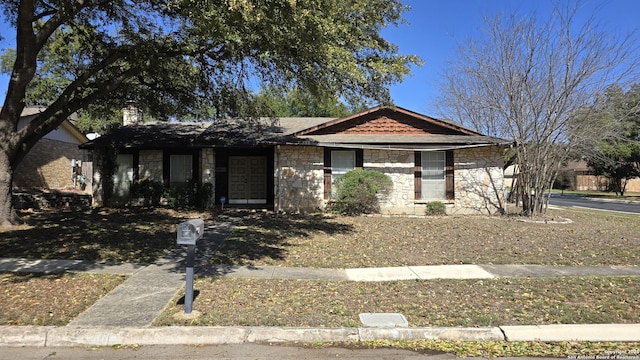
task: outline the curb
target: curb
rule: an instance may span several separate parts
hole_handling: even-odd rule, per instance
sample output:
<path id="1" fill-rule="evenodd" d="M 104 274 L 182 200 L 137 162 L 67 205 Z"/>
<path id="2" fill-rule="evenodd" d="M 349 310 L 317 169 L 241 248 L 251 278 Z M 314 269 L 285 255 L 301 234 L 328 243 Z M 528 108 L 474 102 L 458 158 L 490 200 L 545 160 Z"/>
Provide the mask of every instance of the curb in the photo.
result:
<path id="1" fill-rule="evenodd" d="M 582 341 L 599 341 L 603 342 L 610 341 L 619 341 L 623 342 L 640 341 L 640 324 L 594 324 L 590 325 L 568 324 L 559 324 L 555 325 L 510 326 L 502 326 L 506 341 L 530 341 L 534 340 L 545 341 L 571 341 L 575 340 Z"/>
<path id="2" fill-rule="evenodd" d="M 37 326 L 0 326 L 0 346 L 14 347 L 19 346 L 51 347 L 72 346 L 154 345 L 182 345 L 193 344 L 212 345 L 235 344 L 261 342 L 274 343 L 299 342 L 357 342 L 379 340 L 448 339 L 475 341 L 487 340 L 502 341 L 506 339 L 498 327 L 488 328 L 291 328 L 269 327 L 201 327 L 181 326 L 146 328 L 92 327 L 83 327 L 67 326 L 63 327 Z"/>
<path id="3" fill-rule="evenodd" d="M 139 328 L 123 327 L 89 327 L 67 326 L 63 327 L 41 326 L 0 326 L 0 346 L 11 347 L 31 346 L 36 347 L 102 346 L 125 345 L 186 345 L 190 344 L 213 345 L 250 343 L 260 342 L 273 343 L 300 342 L 358 342 L 380 340 L 403 340 L 432 339 L 474 341 L 636 341 L 640 338 L 640 324 L 568 324 L 566 325 L 511 326 L 476 328 L 435 327 L 423 328 L 293 328 L 271 327 L 200 327 L 182 326 Z"/>

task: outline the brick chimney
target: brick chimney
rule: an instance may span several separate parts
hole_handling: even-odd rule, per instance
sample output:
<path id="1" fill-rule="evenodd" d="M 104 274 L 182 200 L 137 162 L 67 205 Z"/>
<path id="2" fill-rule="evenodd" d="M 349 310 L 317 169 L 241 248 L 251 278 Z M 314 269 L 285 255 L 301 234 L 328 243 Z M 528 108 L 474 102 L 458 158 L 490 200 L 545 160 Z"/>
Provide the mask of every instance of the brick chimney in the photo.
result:
<path id="1" fill-rule="evenodd" d="M 127 105 L 123 110 L 123 125 L 125 126 L 129 125 L 133 125 L 142 123 L 142 113 L 135 105 L 131 104 Z"/>

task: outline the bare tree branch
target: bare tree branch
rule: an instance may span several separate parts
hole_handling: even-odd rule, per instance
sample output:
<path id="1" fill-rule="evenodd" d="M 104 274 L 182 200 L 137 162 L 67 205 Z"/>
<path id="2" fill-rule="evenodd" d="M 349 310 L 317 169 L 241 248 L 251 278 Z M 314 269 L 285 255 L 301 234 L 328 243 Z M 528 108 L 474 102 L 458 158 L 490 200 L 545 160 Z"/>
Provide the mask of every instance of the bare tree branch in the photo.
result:
<path id="1" fill-rule="evenodd" d="M 579 131 L 576 118 L 579 110 L 586 109 L 609 84 L 627 80 L 639 60 L 633 56 L 634 48 L 631 35 L 618 39 L 600 29 L 592 16 L 585 23 L 577 24 L 578 2 L 557 2 L 550 20 L 539 23 L 534 15 L 523 17 L 512 15 L 487 18 L 483 38 L 471 40 L 459 48 L 459 57 L 444 74 L 441 108 L 477 130 L 493 136 L 510 138 L 517 144 L 515 165 L 518 170 L 519 193 L 523 206 L 523 214 L 532 215 L 544 212 L 542 192 L 552 185 L 561 165 L 578 150 L 591 146 L 598 139 L 615 135 L 612 129 L 601 128 L 597 131 Z"/>

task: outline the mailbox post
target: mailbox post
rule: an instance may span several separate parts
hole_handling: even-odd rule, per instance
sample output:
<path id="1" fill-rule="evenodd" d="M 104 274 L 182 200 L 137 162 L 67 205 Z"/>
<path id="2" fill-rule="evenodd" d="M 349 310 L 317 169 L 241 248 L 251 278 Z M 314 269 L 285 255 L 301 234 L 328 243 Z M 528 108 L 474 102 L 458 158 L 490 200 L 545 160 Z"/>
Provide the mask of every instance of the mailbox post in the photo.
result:
<path id="1" fill-rule="evenodd" d="M 189 314 L 192 312 L 193 294 L 194 268 L 195 252 L 196 242 L 203 236 L 204 230 L 204 221 L 200 219 L 194 219 L 179 224 L 177 230 L 177 245 L 187 245 L 186 272 L 185 306 L 185 314 Z"/>

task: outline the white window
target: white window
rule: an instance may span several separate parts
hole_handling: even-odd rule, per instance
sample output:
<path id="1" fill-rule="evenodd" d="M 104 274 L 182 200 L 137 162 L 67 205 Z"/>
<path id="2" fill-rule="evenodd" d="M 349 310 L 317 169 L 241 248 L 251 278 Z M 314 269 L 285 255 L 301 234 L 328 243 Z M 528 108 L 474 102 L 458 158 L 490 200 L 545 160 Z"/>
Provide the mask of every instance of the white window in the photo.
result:
<path id="1" fill-rule="evenodd" d="M 446 196 L 445 162 L 445 152 L 441 151 L 432 151 L 430 152 L 422 152 L 421 156 L 422 176 L 422 200 L 444 200 Z"/>
<path id="2" fill-rule="evenodd" d="M 192 155 L 170 155 L 170 187 L 185 187 L 192 179 Z"/>
<path id="3" fill-rule="evenodd" d="M 332 183 L 339 177 L 352 170 L 355 169 L 356 156 L 355 151 L 351 150 L 345 151 L 331 151 L 331 167 Z"/>

